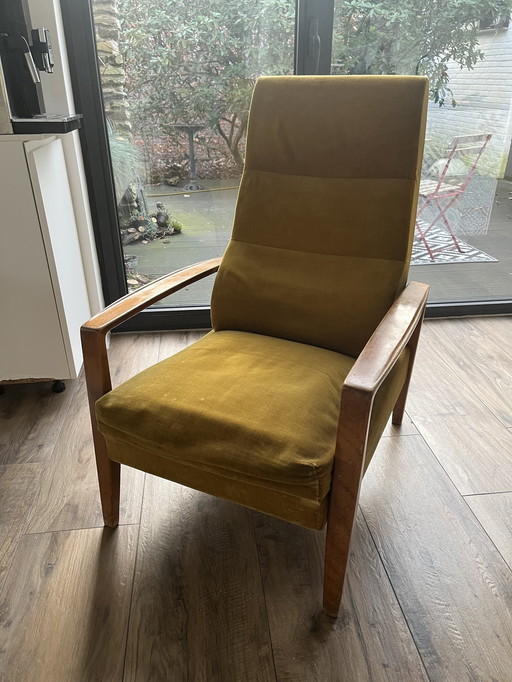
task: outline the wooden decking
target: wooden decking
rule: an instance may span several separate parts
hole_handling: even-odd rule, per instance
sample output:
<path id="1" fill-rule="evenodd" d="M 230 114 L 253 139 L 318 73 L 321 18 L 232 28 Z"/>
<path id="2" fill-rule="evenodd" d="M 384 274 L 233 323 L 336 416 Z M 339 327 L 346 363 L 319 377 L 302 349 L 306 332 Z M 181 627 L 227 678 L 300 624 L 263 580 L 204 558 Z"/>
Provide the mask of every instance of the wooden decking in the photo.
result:
<path id="1" fill-rule="evenodd" d="M 420 347 L 404 426 L 388 428 L 365 478 L 341 614 L 335 623 L 320 612 L 323 536 L 132 470 L 123 470 L 122 524 L 115 532 L 102 527 L 83 378 L 69 384 L 64 394 L 52 394 L 48 384 L 9 386 L 0 398 L 0 681 L 5 682 L 88 682 L 92 680 L 138 682 L 243 682 L 488 681 L 507 682 L 512 679 L 512 318 L 427 321 Z M 115 383 L 189 344 L 198 333 L 114 336 L 111 350 Z"/>

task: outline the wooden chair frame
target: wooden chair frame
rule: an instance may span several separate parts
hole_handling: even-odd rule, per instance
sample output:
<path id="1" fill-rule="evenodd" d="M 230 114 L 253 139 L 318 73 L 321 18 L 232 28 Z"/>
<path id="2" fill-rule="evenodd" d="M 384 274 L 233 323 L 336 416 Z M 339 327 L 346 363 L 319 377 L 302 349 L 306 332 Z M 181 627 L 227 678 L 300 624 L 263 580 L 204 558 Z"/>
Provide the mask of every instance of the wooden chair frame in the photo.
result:
<path id="1" fill-rule="evenodd" d="M 354 364 L 341 389 L 342 396 L 328 513 L 325 556 L 323 605 L 328 615 L 336 617 L 339 611 L 352 531 L 355 518 L 366 453 L 369 427 L 374 399 L 379 388 L 406 347 L 410 348 L 410 359 L 405 383 L 394 408 L 392 422 L 397 425 L 402 422 L 407 394 L 429 289 L 428 285 L 411 281 L 392 305 Z M 109 331 L 159 300 L 217 271 L 222 259 L 216 258 L 176 271 L 143 287 L 115 302 L 82 326 L 81 332 L 86 379 L 102 507 L 105 525 L 114 528 L 119 521 L 120 464 L 109 459 L 106 444 L 97 426 L 95 403 L 102 396 L 112 390 L 107 351 L 106 338 Z"/>

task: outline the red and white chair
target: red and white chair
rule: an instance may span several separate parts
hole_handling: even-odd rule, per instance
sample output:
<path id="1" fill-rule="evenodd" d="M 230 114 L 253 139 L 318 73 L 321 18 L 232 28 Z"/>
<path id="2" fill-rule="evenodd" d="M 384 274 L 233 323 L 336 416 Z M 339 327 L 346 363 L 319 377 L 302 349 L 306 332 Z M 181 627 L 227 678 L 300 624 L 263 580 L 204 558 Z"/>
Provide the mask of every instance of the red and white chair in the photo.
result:
<path id="1" fill-rule="evenodd" d="M 428 236 L 434 225 L 442 221 L 457 250 L 462 254 L 462 250 L 447 216 L 447 212 L 464 193 L 468 186 L 475 172 L 478 163 L 493 134 L 475 134 L 455 137 L 447 157 L 439 167 L 441 171 L 437 178 L 425 178 L 421 180 L 419 192 L 420 202 L 416 218 L 416 228 L 419 238 L 423 243 L 432 261 L 435 261 L 435 253 L 450 247 L 433 248 L 429 243 Z M 435 207 L 436 211 L 433 218 L 431 213 L 429 219 L 425 221 L 425 211 L 430 207 Z M 460 164 L 453 163 L 457 159 L 463 161 L 465 165 L 465 171 L 460 173 Z M 458 166 L 454 173 L 453 166 Z"/>

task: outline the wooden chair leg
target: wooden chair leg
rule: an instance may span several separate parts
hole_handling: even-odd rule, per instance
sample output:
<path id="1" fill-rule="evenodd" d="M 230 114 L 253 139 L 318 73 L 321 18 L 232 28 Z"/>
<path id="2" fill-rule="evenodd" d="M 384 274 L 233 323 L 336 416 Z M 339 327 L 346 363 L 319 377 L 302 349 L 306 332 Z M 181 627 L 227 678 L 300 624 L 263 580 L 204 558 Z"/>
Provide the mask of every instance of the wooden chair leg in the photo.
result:
<path id="1" fill-rule="evenodd" d="M 95 406 L 97 400 L 112 389 L 109 368 L 105 334 L 82 328 L 81 335 L 84 363 L 84 369 L 87 387 L 92 430 L 100 492 L 103 515 L 105 525 L 114 528 L 119 524 L 120 464 L 109 459 L 105 441 L 97 426 Z"/>
<path id="2" fill-rule="evenodd" d="M 341 409 L 329 504 L 325 553 L 323 597 L 324 610 L 330 617 L 337 617 L 340 607 L 349 553 L 351 539 L 357 507 L 365 457 L 369 422 L 373 396 L 349 390 L 344 388 L 342 392 Z"/>
<path id="3" fill-rule="evenodd" d="M 418 323 L 409 341 L 408 346 L 410 354 L 408 368 L 406 378 L 402 389 L 393 410 L 392 417 L 392 423 L 395 425 L 400 425 L 402 424 L 409 387 L 416 353 L 422 326 L 423 316 Z"/>
<path id="4" fill-rule="evenodd" d="M 109 527 L 114 528 L 118 526 L 119 522 L 120 484 L 120 473 L 121 465 L 109 459 L 108 456 L 105 442 L 100 434 L 95 433 L 94 438 L 96 462 L 100 493 L 103 517 L 105 525 Z"/>
<path id="5" fill-rule="evenodd" d="M 342 597 L 349 554 L 350 544 L 357 506 L 358 492 L 345 490 L 347 499 L 343 505 L 342 500 L 331 499 L 329 517 L 327 525 L 325 552 L 323 598 L 323 606 L 326 614 L 336 619 L 338 615 Z"/>

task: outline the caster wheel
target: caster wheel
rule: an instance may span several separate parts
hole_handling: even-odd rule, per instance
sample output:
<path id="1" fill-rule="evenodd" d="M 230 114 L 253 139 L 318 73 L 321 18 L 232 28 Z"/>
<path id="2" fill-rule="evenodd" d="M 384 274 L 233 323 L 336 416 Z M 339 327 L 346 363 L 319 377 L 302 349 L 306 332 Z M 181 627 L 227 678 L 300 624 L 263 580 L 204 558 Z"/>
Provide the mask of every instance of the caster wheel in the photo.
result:
<path id="1" fill-rule="evenodd" d="M 55 393 L 59 393 L 63 392 L 66 388 L 65 382 L 61 380 L 55 380 L 52 385 L 52 391 Z"/>

